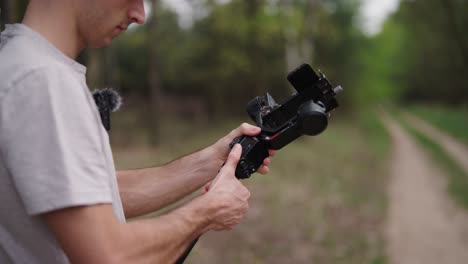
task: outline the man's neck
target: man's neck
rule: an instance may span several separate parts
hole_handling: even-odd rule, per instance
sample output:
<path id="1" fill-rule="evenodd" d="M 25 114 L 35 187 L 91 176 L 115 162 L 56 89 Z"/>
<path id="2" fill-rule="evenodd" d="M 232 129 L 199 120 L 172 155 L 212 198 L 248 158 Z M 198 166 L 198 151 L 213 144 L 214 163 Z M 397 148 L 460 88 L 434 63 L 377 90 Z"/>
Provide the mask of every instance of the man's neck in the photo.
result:
<path id="1" fill-rule="evenodd" d="M 24 18 L 22 22 L 27 26 L 40 34 L 45 38 L 53 45 L 67 56 L 75 60 L 78 55 L 85 46 L 82 40 L 80 40 L 75 21 L 70 19 L 71 14 L 67 14 L 66 10 L 59 10 L 60 6 L 48 6 L 35 1 L 31 1 L 26 11 Z"/>

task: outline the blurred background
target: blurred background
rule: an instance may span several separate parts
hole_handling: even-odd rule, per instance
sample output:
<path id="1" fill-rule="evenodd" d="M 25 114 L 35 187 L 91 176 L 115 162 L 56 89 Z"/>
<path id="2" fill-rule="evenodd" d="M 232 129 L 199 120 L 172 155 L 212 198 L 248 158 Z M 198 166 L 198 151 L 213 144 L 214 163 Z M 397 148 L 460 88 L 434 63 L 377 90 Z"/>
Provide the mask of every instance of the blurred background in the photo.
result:
<path id="1" fill-rule="evenodd" d="M 232 232 L 210 233 L 202 238 L 186 263 L 420 263 L 465 263 L 464 252 L 468 247 L 468 221 L 453 224 L 454 215 L 466 217 L 468 205 L 468 170 L 464 165 L 468 160 L 468 0 L 241 0 L 153 0 L 145 2 L 147 21 L 145 25 L 132 27 L 105 49 L 85 50 L 77 60 L 88 67 L 88 83 L 91 90 L 108 87 L 118 90 L 124 98 L 122 109 L 113 114 L 110 134 L 116 166 L 121 169 L 160 165 L 209 145 L 243 122 L 250 122 L 244 109 L 249 99 L 269 92 L 280 103 L 294 92 L 286 79 L 287 73 L 304 62 L 324 73 L 333 84 L 343 86 L 345 90 L 339 97 L 340 107 L 332 115 L 328 129 L 319 137 L 303 137 L 277 153 L 268 176 L 255 175 L 245 183 L 252 191 L 251 208 L 244 222 Z M 7 23 L 21 22 L 27 0 L 0 0 L 1 16 L 0 27 Z M 429 218 L 440 219 L 436 242 L 427 244 L 426 237 L 435 229 L 423 223 Z M 407 184 L 398 181 L 421 173 L 422 169 L 436 173 Z M 414 201 L 434 198 L 441 203 L 439 207 L 424 206 Z M 408 244 L 404 252 L 396 246 L 401 240 Z M 404 229 L 415 225 L 419 231 Z M 427 256 L 428 252 L 438 252 L 433 256 Z M 453 259 L 437 259 L 451 255 Z M 403 193 L 394 192 L 395 187 Z"/>

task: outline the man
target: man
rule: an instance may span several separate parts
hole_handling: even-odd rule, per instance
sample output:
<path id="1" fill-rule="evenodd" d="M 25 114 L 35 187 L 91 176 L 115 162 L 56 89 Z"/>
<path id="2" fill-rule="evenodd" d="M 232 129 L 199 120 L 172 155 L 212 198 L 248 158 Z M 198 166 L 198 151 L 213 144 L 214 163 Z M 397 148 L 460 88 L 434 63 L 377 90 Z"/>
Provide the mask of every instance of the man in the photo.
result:
<path id="1" fill-rule="evenodd" d="M 260 128 L 244 124 L 209 147 L 161 167 L 119 172 L 115 170 L 107 134 L 103 127 L 96 107 L 85 82 L 86 68 L 74 60 L 85 47 L 105 47 L 132 23 L 145 23 L 143 0 L 30 0 L 24 19 L 22 24 L 8 25 L 0 40 L 0 165 L 0 263 L 173 263 L 196 237 L 210 230 L 229 230 L 240 222 L 248 207 L 249 191 L 235 178 L 234 173 L 242 149 L 237 145 L 230 151 L 228 144 L 237 136 L 259 134 Z M 163 208 L 205 185 L 206 192 L 183 206 L 163 216 L 126 223 L 125 219 L 145 214 Z M 269 157 L 258 172 L 268 173 Z"/>

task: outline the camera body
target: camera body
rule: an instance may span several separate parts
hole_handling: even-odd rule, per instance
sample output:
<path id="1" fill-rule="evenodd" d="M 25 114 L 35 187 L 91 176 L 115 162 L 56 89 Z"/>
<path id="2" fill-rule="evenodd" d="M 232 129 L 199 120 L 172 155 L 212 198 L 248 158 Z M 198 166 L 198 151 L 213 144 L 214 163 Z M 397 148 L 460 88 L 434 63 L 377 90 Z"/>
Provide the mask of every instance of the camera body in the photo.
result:
<path id="1" fill-rule="evenodd" d="M 253 137 L 247 136 L 242 136 L 235 139 L 230 144 L 231 149 L 237 143 L 241 144 L 242 148 L 242 154 L 236 169 L 236 177 L 240 179 L 248 178 L 263 164 L 263 160 L 270 155 L 268 149 L 278 150 L 287 145 L 302 135 L 316 136 L 325 130 L 328 124 L 329 113 L 339 106 L 335 97 L 343 90 L 341 86 L 333 87 L 326 77 L 322 74 L 317 75 L 308 64 L 304 64 L 299 67 L 288 74 L 287 78 L 297 92 L 290 97 L 282 104 L 277 104 L 271 95 L 259 96 L 251 100 L 247 106 L 247 112 L 251 118 L 262 130 L 259 135 Z"/>

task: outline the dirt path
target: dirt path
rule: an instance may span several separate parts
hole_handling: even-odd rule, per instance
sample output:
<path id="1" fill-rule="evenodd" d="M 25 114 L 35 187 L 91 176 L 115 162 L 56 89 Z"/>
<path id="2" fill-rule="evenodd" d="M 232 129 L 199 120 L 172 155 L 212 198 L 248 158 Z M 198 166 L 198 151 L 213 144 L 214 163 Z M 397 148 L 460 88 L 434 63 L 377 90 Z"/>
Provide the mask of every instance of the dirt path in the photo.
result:
<path id="1" fill-rule="evenodd" d="M 391 177 L 389 183 L 389 206 L 387 226 L 387 254 L 391 264 L 422 264 L 443 263 L 452 264 L 468 262 L 468 216 L 466 211 L 457 207 L 447 193 L 446 182 L 447 176 L 433 163 L 431 159 L 398 124 L 387 116 L 382 117 L 393 139 L 393 152 L 391 168 Z"/>
<path id="2" fill-rule="evenodd" d="M 438 142 L 451 158 L 457 162 L 462 169 L 468 174 L 468 147 L 458 141 L 449 135 L 448 135 L 432 126 L 428 123 L 421 119 L 407 112 L 405 115 L 406 120 L 415 128 L 429 137 Z"/>

